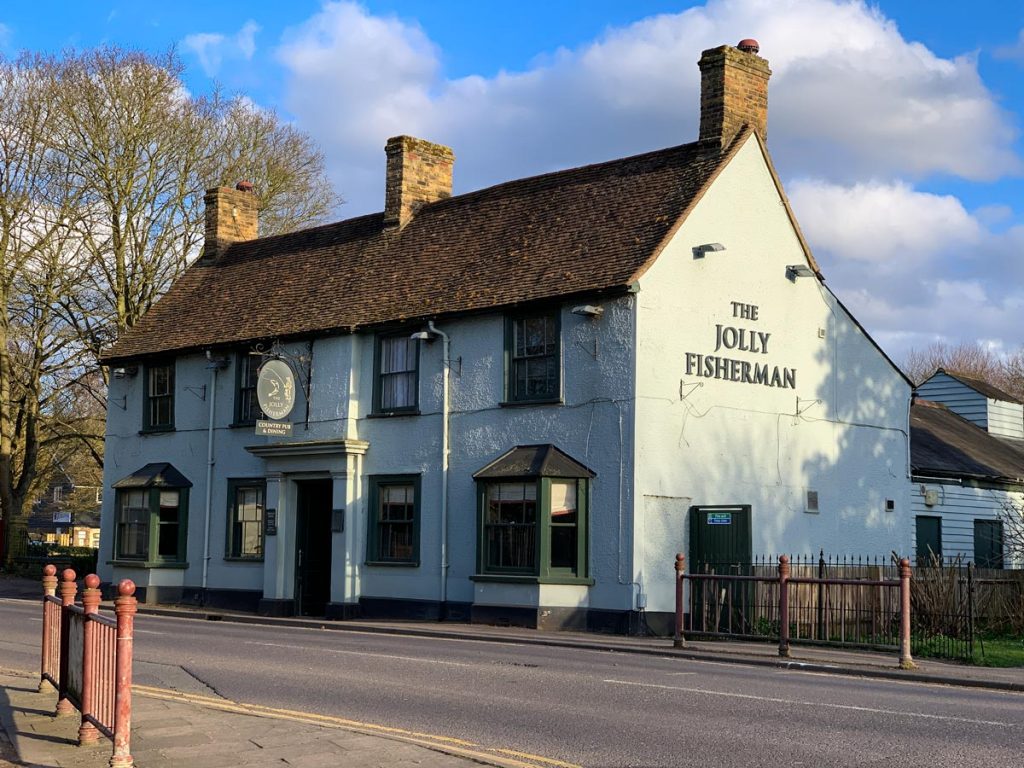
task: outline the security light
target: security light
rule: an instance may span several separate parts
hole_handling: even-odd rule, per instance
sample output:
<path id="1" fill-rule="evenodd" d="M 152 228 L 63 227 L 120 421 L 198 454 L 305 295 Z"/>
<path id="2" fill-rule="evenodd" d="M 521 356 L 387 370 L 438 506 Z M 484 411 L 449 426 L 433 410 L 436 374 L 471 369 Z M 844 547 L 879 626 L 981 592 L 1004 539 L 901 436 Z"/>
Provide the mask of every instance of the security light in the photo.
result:
<path id="1" fill-rule="evenodd" d="M 580 305 L 575 307 L 571 310 L 573 314 L 583 316 L 594 318 L 599 317 L 604 314 L 604 307 L 593 305 Z"/>
<path id="2" fill-rule="evenodd" d="M 435 339 L 435 335 L 427 331 L 419 331 L 411 334 L 409 338 L 412 340 L 417 340 L 430 342 Z"/>
<path id="3" fill-rule="evenodd" d="M 786 277 L 793 282 L 798 277 L 812 277 L 815 273 L 809 266 L 801 264 L 786 265 Z"/>
<path id="4" fill-rule="evenodd" d="M 693 256 L 696 259 L 703 258 L 707 252 L 719 252 L 725 250 L 725 246 L 720 243 L 709 243 L 696 246 L 692 248 Z"/>

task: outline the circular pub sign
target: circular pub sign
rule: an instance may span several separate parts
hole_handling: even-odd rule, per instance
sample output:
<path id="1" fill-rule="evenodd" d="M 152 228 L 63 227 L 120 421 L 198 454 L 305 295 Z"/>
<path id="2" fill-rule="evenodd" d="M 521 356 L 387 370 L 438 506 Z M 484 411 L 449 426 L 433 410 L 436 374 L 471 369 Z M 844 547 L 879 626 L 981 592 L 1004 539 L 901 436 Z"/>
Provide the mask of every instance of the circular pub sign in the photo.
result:
<path id="1" fill-rule="evenodd" d="M 290 366 L 282 360 L 274 359 L 266 362 L 260 369 L 258 377 L 256 390 L 258 403 L 262 411 L 268 418 L 278 420 L 286 418 L 292 411 L 295 401 L 295 375 Z"/>

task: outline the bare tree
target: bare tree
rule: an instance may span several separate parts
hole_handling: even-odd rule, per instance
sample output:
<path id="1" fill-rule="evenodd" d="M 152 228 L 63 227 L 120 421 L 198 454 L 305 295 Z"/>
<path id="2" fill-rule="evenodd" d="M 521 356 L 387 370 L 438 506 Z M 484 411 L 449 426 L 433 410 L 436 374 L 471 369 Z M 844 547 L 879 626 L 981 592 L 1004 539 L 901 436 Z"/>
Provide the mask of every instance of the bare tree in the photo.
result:
<path id="1" fill-rule="evenodd" d="M 911 350 L 902 361 L 901 368 L 915 384 L 919 384 L 931 376 L 939 368 L 985 381 L 1003 390 L 1018 400 L 1024 401 L 1024 348 L 1004 357 L 977 343 L 964 343 L 953 346 L 937 342 L 922 350 Z"/>
<path id="2" fill-rule="evenodd" d="M 101 466 L 106 379 L 96 356 L 120 334 L 133 326 L 202 249 L 204 189 L 247 179 L 255 182 L 266 235 L 319 221 L 339 203 L 326 181 L 322 157 L 305 135 L 240 98 L 192 97 L 182 85 L 180 64 L 172 52 L 161 57 L 109 47 L 57 57 L 25 55 L 14 61 L 0 59 L 0 510 L 4 532 L 0 564 L 9 564 L 12 542 L 31 502 L 58 466 Z"/>

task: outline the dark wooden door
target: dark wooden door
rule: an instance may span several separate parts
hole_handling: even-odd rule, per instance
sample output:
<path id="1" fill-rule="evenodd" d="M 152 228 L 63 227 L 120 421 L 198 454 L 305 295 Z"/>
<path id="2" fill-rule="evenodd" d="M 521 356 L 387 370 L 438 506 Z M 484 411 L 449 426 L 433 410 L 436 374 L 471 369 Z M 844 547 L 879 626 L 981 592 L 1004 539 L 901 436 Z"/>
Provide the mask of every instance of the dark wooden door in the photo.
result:
<path id="1" fill-rule="evenodd" d="M 942 550 L 942 533 L 941 518 L 936 516 L 924 516 L 920 515 L 915 518 L 916 546 L 916 553 L 918 566 L 925 567 L 932 565 L 936 557 L 941 564 Z"/>
<path id="2" fill-rule="evenodd" d="M 752 549 L 751 505 L 725 506 L 695 506 L 690 508 L 690 532 L 688 572 L 696 574 L 751 575 Z M 745 582 L 708 580 L 696 580 L 690 582 L 689 603 L 690 628 L 696 631 L 721 632 L 732 634 L 747 634 L 752 620 L 753 585 Z"/>
<path id="3" fill-rule="evenodd" d="M 331 479 L 297 481 L 296 591 L 295 596 L 297 614 L 304 615 L 323 616 L 330 598 L 332 533 L 331 528 L 332 484 Z"/>

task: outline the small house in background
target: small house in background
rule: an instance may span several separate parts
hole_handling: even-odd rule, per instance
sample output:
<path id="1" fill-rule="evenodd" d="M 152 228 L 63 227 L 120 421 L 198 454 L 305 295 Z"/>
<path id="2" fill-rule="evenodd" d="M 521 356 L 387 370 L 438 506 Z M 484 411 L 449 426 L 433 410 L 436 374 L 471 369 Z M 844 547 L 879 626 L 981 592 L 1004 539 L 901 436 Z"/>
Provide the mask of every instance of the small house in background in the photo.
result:
<path id="1" fill-rule="evenodd" d="M 34 503 L 26 525 L 26 531 L 29 542 L 42 542 L 63 547 L 99 548 L 100 530 L 100 510 L 102 499 L 101 489 L 96 486 L 76 486 L 71 477 L 61 471 L 47 488 L 46 492 Z"/>
<path id="2" fill-rule="evenodd" d="M 911 414 L 912 507 L 915 519 L 914 546 L 919 561 L 927 562 L 933 555 L 944 558 L 962 557 L 980 567 L 1000 568 L 1023 564 L 1008 562 L 1007 535 L 1023 528 L 1014 522 L 1024 513 L 1024 404 L 988 382 L 940 369 L 918 387 Z"/>

